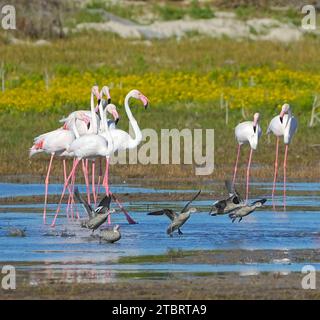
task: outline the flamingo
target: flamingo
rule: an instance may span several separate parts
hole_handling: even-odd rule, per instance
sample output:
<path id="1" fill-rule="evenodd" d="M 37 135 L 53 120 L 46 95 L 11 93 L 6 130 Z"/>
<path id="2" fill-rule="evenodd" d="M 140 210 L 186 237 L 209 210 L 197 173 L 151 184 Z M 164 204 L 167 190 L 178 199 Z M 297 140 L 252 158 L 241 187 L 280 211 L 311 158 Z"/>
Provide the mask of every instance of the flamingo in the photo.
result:
<path id="1" fill-rule="evenodd" d="M 239 158 L 240 154 L 241 147 L 243 144 L 250 143 L 250 150 L 246 176 L 246 197 L 245 204 L 248 200 L 249 190 L 249 183 L 250 169 L 252 157 L 253 150 L 256 150 L 258 145 L 258 141 L 262 133 L 262 131 L 259 125 L 259 117 L 260 117 L 259 113 L 255 113 L 252 121 L 246 121 L 241 123 L 237 125 L 235 129 L 235 133 L 236 139 L 238 143 L 238 148 L 236 162 L 234 170 L 233 181 L 232 185 L 234 186 L 236 177 Z"/>
<path id="2" fill-rule="evenodd" d="M 113 115 L 114 119 L 114 121 L 110 120 L 108 120 L 107 124 L 110 129 L 115 127 L 120 119 L 115 105 L 111 104 L 111 100 L 108 86 L 104 86 L 100 92 L 100 96 L 102 101 L 103 107 L 106 105 L 105 109 L 104 107 L 104 112 L 108 112 Z M 99 195 L 100 189 L 100 184 L 102 176 L 102 162 L 100 157 L 99 159 L 99 174 L 98 181 L 97 192 Z M 92 172 L 92 177 L 94 177 L 95 163 L 95 161 L 93 161 Z M 102 123 L 100 120 L 100 126 L 98 130 L 103 131 Z M 103 94 L 107 96 L 107 100 L 106 102 L 103 98 Z M 94 189 L 94 185 L 93 188 L 93 192 L 95 192 Z M 96 203 L 96 198 L 95 200 L 95 205 Z"/>
<path id="3" fill-rule="evenodd" d="M 274 176 L 272 193 L 272 197 L 273 201 L 275 192 L 278 168 L 279 139 L 283 136 L 285 147 L 285 151 L 283 167 L 284 173 L 284 209 L 286 209 L 286 173 L 288 152 L 288 148 L 291 141 L 297 129 L 298 125 L 297 119 L 293 115 L 289 104 L 285 103 L 282 107 L 280 114 L 274 117 L 271 121 L 267 130 L 267 134 L 273 133 L 276 137 L 276 153 L 274 169 Z M 275 209 L 274 200 L 273 202 L 273 206 Z"/>
<path id="4" fill-rule="evenodd" d="M 44 152 L 51 155 L 47 172 L 45 182 L 45 195 L 43 217 L 43 221 L 46 225 L 46 214 L 47 204 L 48 188 L 50 175 L 53 159 L 56 154 L 60 154 L 64 152 L 71 144 L 74 141 L 75 137 L 74 133 L 70 130 L 64 128 L 60 128 L 55 130 L 41 135 L 35 138 L 33 146 L 30 149 L 30 157 L 38 153 Z M 64 176 L 66 176 L 66 167 L 65 160 L 63 160 L 64 168 Z"/>
<path id="5" fill-rule="evenodd" d="M 110 133 L 114 143 L 114 151 L 120 150 L 131 149 L 137 147 L 140 143 L 142 139 L 142 134 L 140 129 L 136 120 L 133 116 L 131 110 L 129 106 L 129 99 L 134 98 L 141 101 L 146 109 L 149 103 L 147 97 L 143 95 L 140 91 L 134 89 L 129 92 L 126 96 L 124 106 L 125 104 L 125 110 L 129 120 L 134 132 L 135 138 L 133 138 L 126 132 L 120 129 L 115 128 L 111 127 Z"/>
<path id="6" fill-rule="evenodd" d="M 107 95 L 108 103 L 112 102 L 108 86 L 104 86 L 100 93 L 98 86 L 92 86 L 91 105 L 91 110 L 78 110 L 71 113 L 66 117 L 61 119 L 60 122 L 64 123 L 65 126 L 70 127 L 70 125 L 74 125 L 75 128 L 80 136 L 87 134 L 96 134 L 98 129 L 99 116 L 98 115 L 98 108 L 95 108 L 94 103 L 94 94 L 99 102 L 102 98 L 102 94 Z"/>
<path id="7" fill-rule="evenodd" d="M 78 112 L 73 115 L 63 126 L 63 127 L 43 134 L 35 138 L 33 146 L 30 149 L 30 157 L 38 153 L 44 152 L 51 155 L 45 181 L 45 196 L 43 218 L 44 224 L 46 224 L 46 216 L 47 202 L 48 188 L 50 175 L 53 159 L 55 155 L 66 156 L 70 156 L 66 151 L 74 140 L 79 136 L 76 124 L 78 121 L 83 122 L 87 122 L 86 117 L 84 113 Z M 91 107 L 94 113 L 94 95 L 98 95 L 98 87 L 94 86 L 92 89 L 91 98 Z M 63 158 L 64 177 L 66 180 L 66 162 Z M 97 129 L 97 122 L 95 126 Z"/>
<path id="8" fill-rule="evenodd" d="M 100 134 L 89 134 L 81 136 L 74 140 L 67 150 L 68 153 L 76 158 L 71 171 L 65 182 L 59 203 L 51 226 L 54 227 L 66 189 L 68 185 L 70 179 L 74 174 L 80 160 L 84 159 L 95 158 L 98 156 L 109 158 L 113 151 L 113 144 L 107 124 L 106 118 L 102 108 L 101 99 L 98 106 L 100 115 L 103 126 L 103 132 L 100 132 Z M 104 178 L 104 186 L 105 186 L 107 195 L 109 194 L 108 185 L 107 181 Z"/>

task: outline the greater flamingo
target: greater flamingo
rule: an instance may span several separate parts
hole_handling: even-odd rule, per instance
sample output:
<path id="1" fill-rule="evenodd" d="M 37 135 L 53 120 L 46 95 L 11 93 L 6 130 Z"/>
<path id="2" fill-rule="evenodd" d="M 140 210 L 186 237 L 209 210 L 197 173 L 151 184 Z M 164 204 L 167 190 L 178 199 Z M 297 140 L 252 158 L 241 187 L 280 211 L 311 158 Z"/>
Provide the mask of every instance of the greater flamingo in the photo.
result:
<path id="1" fill-rule="evenodd" d="M 140 100 L 143 104 L 146 109 L 148 106 L 148 101 L 147 97 L 137 90 L 134 89 L 129 92 L 125 98 L 125 110 L 134 133 L 135 137 L 133 138 L 126 132 L 120 129 L 114 128 L 110 129 L 110 133 L 114 143 L 114 151 L 119 150 L 131 149 L 138 146 L 142 139 L 142 134 L 140 129 L 136 120 L 133 116 L 129 106 L 129 99 L 134 98 Z"/>
<path id="2" fill-rule="evenodd" d="M 99 110 L 101 119 L 103 126 L 104 131 L 99 134 L 90 134 L 84 135 L 74 140 L 70 146 L 67 150 L 68 153 L 76 158 L 71 171 L 65 182 L 59 203 L 51 226 L 55 226 L 56 221 L 64 195 L 70 179 L 74 174 L 80 160 L 84 159 L 95 158 L 98 156 L 109 158 L 113 151 L 113 144 L 112 139 L 110 135 L 105 114 L 103 111 L 101 102 L 100 100 L 99 106 Z M 106 193 L 109 194 L 109 190 L 108 183 L 106 179 L 104 179 L 104 185 L 106 189 Z M 106 170 L 107 173 L 107 167 Z"/>
<path id="3" fill-rule="evenodd" d="M 282 107 L 280 114 L 274 117 L 271 121 L 267 130 L 267 134 L 272 132 L 276 137 L 276 153 L 274 169 L 274 176 L 272 193 L 273 205 L 275 209 L 274 198 L 278 169 L 278 161 L 279 143 L 279 139 L 283 136 L 285 147 L 285 151 L 283 167 L 284 173 L 284 183 L 283 187 L 284 189 L 283 193 L 284 197 L 284 209 L 286 209 L 286 172 L 288 152 L 288 147 L 298 127 L 298 123 L 296 119 L 293 115 L 289 104 L 285 103 Z"/>
<path id="4" fill-rule="evenodd" d="M 55 130 L 41 135 L 35 138 L 33 146 L 30 149 L 30 158 L 35 154 L 43 152 L 47 153 L 51 155 L 45 181 L 45 195 L 43 217 L 43 221 L 46 225 L 46 217 L 47 201 L 49 180 L 52 163 L 53 159 L 56 154 L 60 154 L 64 152 L 71 144 L 74 141 L 75 137 L 74 133 L 70 130 L 61 128 Z M 64 176 L 66 176 L 66 164 L 64 158 L 63 162 L 64 166 Z"/>
<path id="5" fill-rule="evenodd" d="M 78 110 L 71 113 L 66 117 L 60 120 L 66 126 L 70 129 L 70 125 L 74 125 L 80 137 L 81 136 L 87 134 L 96 134 L 98 129 L 99 121 L 100 119 L 97 113 L 99 112 L 98 108 L 99 107 L 95 108 L 94 101 L 94 95 L 95 95 L 99 104 L 101 98 L 104 93 L 107 97 L 108 104 L 111 100 L 111 98 L 108 86 L 104 86 L 100 93 L 98 86 L 92 86 L 91 104 L 91 108 L 89 112 L 89 110 Z"/>
<path id="6" fill-rule="evenodd" d="M 259 113 L 255 113 L 252 121 L 246 121 L 241 123 L 236 126 L 235 131 L 235 136 L 238 143 L 238 148 L 236 162 L 234 170 L 233 181 L 232 185 L 235 185 L 236 176 L 241 147 L 244 144 L 249 143 L 250 147 L 249 159 L 248 161 L 246 177 L 246 197 L 245 204 L 248 200 L 249 190 L 249 183 L 250 169 L 252 157 L 253 150 L 256 150 L 258 145 L 258 141 L 262 133 L 262 131 L 259 125 Z"/>
<path id="7" fill-rule="evenodd" d="M 136 120 L 133 116 L 131 110 L 129 106 L 129 99 L 134 98 L 141 101 L 146 109 L 149 103 L 147 97 L 143 95 L 140 91 L 134 89 L 129 92 L 126 96 L 124 106 L 125 104 L 125 110 L 128 117 L 130 123 L 133 129 L 135 137 L 133 138 L 126 132 L 122 130 L 118 129 L 114 126 L 110 126 L 110 132 L 114 145 L 114 152 L 118 150 L 123 150 L 130 149 L 134 148 L 138 146 L 142 139 L 142 134 L 140 129 Z M 132 219 L 131 219 L 128 213 L 115 196 L 111 193 L 113 198 L 126 216 L 129 223 L 132 224 L 137 223 Z M 106 165 L 107 171 L 109 166 L 109 159 L 106 159 Z"/>

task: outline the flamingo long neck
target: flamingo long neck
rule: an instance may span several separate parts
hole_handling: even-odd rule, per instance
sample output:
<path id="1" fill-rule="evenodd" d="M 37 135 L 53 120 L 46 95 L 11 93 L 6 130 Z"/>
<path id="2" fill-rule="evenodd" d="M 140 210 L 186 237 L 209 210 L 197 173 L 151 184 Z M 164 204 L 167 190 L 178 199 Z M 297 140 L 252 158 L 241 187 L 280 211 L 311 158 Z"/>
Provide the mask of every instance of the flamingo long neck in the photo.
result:
<path id="1" fill-rule="evenodd" d="M 129 106 L 129 101 L 132 95 L 128 94 L 125 99 L 125 108 L 127 116 L 128 116 L 129 122 L 131 124 L 133 131 L 135 135 L 135 138 L 131 138 L 128 143 L 128 148 L 134 148 L 141 142 L 142 138 L 142 134 L 140 129 L 136 120 L 133 116 L 131 110 Z"/>
<path id="2" fill-rule="evenodd" d="M 97 120 L 96 115 L 94 103 L 94 95 L 92 91 L 91 94 L 91 118 L 92 132 L 95 134 L 97 134 L 98 128 Z"/>
<path id="3" fill-rule="evenodd" d="M 102 123 L 102 135 L 106 138 L 107 142 L 107 154 L 111 154 L 114 148 L 113 140 L 110 134 L 109 127 L 108 129 L 106 114 L 103 109 L 101 101 L 100 100 L 99 109 L 100 116 Z"/>

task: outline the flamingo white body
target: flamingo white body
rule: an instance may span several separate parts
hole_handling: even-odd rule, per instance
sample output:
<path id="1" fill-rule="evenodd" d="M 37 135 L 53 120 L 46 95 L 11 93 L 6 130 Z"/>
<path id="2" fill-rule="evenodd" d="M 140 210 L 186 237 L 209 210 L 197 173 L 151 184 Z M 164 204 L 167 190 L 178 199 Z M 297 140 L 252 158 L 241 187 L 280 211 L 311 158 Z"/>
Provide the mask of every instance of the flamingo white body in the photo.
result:
<path id="1" fill-rule="evenodd" d="M 235 183 L 236 177 L 241 147 L 244 144 L 249 144 L 250 148 L 249 159 L 247 168 L 246 191 L 246 204 L 248 200 L 249 190 L 249 183 L 250 169 L 252 157 L 252 152 L 257 149 L 259 139 L 262 134 L 262 130 L 259 124 L 259 113 L 255 113 L 253 121 L 246 121 L 241 123 L 236 126 L 235 131 L 235 136 L 238 143 L 238 149 L 236 162 L 234 170 L 233 181 L 233 186 Z"/>
<path id="2" fill-rule="evenodd" d="M 235 129 L 235 134 L 238 144 L 242 145 L 248 143 L 250 144 L 251 149 L 256 150 L 258 145 L 258 141 L 262 134 L 262 130 L 258 123 L 256 125 L 256 129 L 254 129 L 254 122 L 252 121 L 246 121 L 237 125 Z"/>
<path id="3" fill-rule="evenodd" d="M 276 137 L 283 137 L 283 140 L 284 144 L 290 144 L 291 141 L 298 127 L 298 123 L 295 117 L 290 112 L 290 116 L 289 114 L 284 114 L 282 122 L 281 123 L 280 116 L 281 115 L 278 115 L 272 119 L 269 125 L 267 132 L 267 134 L 273 133 Z"/>
<path id="4" fill-rule="evenodd" d="M 49 154 L 56 153 L 61 153 L 68 149 L 76 137 L 72 131 L 61 128 L 55 130 L 45 133 L 39 136 L 34 139 L 34 144 L 30 150 L 30 157 L 38 153 L 44 152 Z"/>
<path id="5" fill-rule="evenodd" d="M 284 209 L 286 209 L 286 172 L 288 151 L 288 147 L 291 142 L 293 137 L 297 130 L 298 124 L 297 119 L 293 115 L 289 104 L 284 104 L 279 115 L 275 116 L 271 121 L 267 130 L 267 134 L 273 133 L 277 137 L 276 144 L 276 154 L 274 170 L 274 177 L 272 193 L 273 206 L 275 210 L 274 196 L 275 192 L 278 169 L 278 164 L 279 142 L 280 138 L 283 137 L 283 141 L 285 145 L 285 153 L 283 166 L 284 172 L 284 184 L 283 188 L 284 204 Z"/>

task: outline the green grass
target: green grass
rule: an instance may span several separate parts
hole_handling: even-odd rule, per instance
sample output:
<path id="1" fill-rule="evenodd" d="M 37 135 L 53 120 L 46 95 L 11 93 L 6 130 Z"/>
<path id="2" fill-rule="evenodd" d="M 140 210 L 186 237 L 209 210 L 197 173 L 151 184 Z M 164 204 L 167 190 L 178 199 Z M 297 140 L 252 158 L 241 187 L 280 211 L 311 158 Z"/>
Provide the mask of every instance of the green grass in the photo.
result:
<path id="1" fill-rule="evenodd" d="M 116 74 L 136 74 L 142 77 L 145 72 L 157 72 L 162 70 L 177 71 L 188 71 L 200 73 L 211 73 L 215 78 L 224 70 L 243 70 L 264 65 L 275 69 L 279 64 L 293 70 L 307 70 L 313 72 L 320 72 L 319 39 L 312 39 L 290 44 L 283 44 L 267 42 L 237 42 L 227 39 L 218 40 L 206 38 L 195 41 L 184 39 L 178 42 L 172 39 L 152 42 L 151 47 L 118 38 L 107 34 L 86 33 L 66 39 L 54 41 L 50 46 L 38 47 L 0 44 L 0 56 L 6 64 L 8 85 L 14 85 L 27 79 L 41 79 L 46 68 L 51 76 L 89 71 L 104 74 L 107 70 Z M 136 108 L 133 112 L 142 128 L 153 128 L 158 131 L 162 128 L 215 128 L 215 158 L 216 170 L 212 177 L 223 178 L 226 172 L 231 172 L 234 161 L 235 152 L 234 127 L 242 118 L 240 110 L 230 110 L 228 126 L 224 124 L 225 112 L 215 103 L 197 104 L 191 102 L 187 104 L 175 103 L 168 105 L 151 105 L 147 111 Z M 0 132 L 1 138 L 0 161 L 0 175 L 25 174 L 45 174 L 48 157 L 44 155 L 36 157 L 30 161 L 28 157 L 28 149 L 32 144 L 33 138 L 39 134 L 57 128 L 59 124 L 58 120 L 75 106 L 63 106 L 63 111 L 36 113 L 29 112 L 21 113 L 0 113 Z M 295 138 L 289 157 L 289 172 L 292 178 L 307 177 L 315 179 L 319 176 L 319 148 L 310 148 L 311 144 L 319 144 L 320 134 L 319 127 L 311 128 L 306 127 L 310 117 L 310 107 L 304 102 L 304 106 L 294 104 L 293 109 L 299 120 L 299 130 Z M 137 165 L 133 166 L 112 166 L 112 174 L 125 178 L 130 177 L 159 177 L 166 179 L 177 177 L 191 178 L 194 174 L 192 166 L 164 166 L 158 165 L 148 166 Z M 274 138 L 269 145 L 264 134 L 259 150 L 254 154 L 254 163 L 262 166 L 252 169 L 257 171 L 256 177 L 267 178 L 272 174 L 272 164 L 274 156 Z M 265 132 L 269 121 L 277 112 L 276 108 L 259 110 L 262 116 L 261 125 Z M 119 112 L 122 116 L 119 126 L 127 131 L 127 123 L 123 108 L 119 106 Z M 244 176 L 244 168 L 247 161 L 247 148 L 244 148 L 241 158 L 242 168 L 239 174 Z M 55 166 L 54 175 L 60 175 L 61 165 Z M 195 92 L 202 88 L 189 88 Z M 226 150 L 231 153 L 226 158 Z M 225 61 L 234 61 L 231 64 Z"/>

